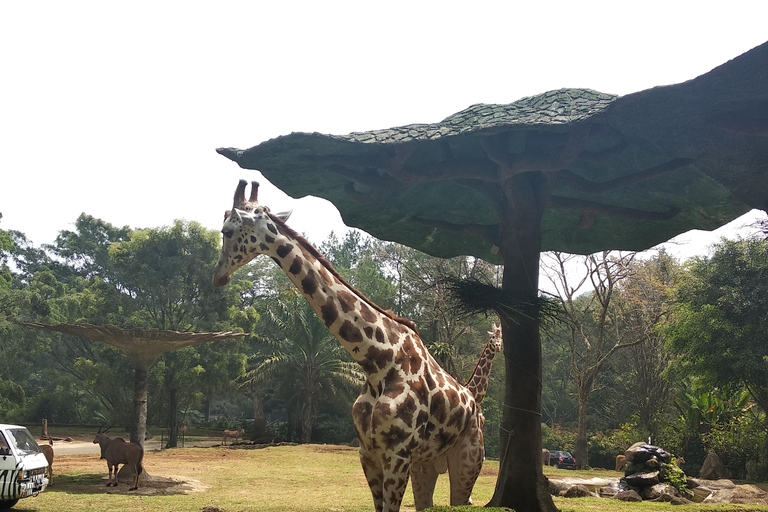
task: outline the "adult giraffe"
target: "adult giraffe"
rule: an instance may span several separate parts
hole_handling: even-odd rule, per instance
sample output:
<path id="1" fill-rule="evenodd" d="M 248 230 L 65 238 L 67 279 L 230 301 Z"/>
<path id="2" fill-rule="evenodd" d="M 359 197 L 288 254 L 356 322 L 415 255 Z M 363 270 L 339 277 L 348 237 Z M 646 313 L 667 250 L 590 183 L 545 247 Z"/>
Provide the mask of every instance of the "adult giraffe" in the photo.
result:
<path id="1" fill-rule="evenodd" d="M 439 366 L 426 349 L 413 323 L 379 307 L 346 282 L 311 244 L 285 224 L 288 214 L 274 214 L 257 202 L 258 183 L 253 181 L 250 199 L 245 199 L 246 180 L 241 180 L 236 188 L 233 208 L 225 214 L 222 251 L 213 276 L 213 286 L 226 285 L 235 271 L 260 254 L 267 254 L 277 263 L 303 295 L 330 331 L 366 373 L 366 382 L 352 409 L 352 416 L 360 443 L 360 459 L 377 512 L 399 511 L 409 476 L 411 477 L 416 510 L 432 507 L 432 497 L 437 476 L 447 463 L 450 480 L 450 505 L 470 504 L 470 494 L 481 469 L 484 453 L 478 410 L 473 395 Z"/>

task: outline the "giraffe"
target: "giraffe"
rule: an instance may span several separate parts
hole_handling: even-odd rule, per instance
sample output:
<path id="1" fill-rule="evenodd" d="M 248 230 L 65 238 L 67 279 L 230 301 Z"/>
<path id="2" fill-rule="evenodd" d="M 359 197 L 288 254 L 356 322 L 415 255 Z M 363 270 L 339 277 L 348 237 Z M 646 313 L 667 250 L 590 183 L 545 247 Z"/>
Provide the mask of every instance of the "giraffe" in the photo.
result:
<path id="1" fill-rule="evenodd" d="M 492 336 L 486 344 L 474 369 L 472 374 L 465 385 L 472 393 L 478 406 L 481 404 L 486 394 L 491 370 L 493 364 L 493 360 L 497 352 L 502 349 L 503 343 L 501 326 L 493 322 L 492 326 L 492 330 L 487 333 Z"/>
<path id="2" fill-rule="evenodd" d="M 353 422 L 360 442 L 359 458 L 373 498 L 376 512 L 394 512 L 400 509 L 409 475 L 411 479 L 416 511 L 433 506 L 434 485 L 444 465 L 449 473 L 451 506 L 471 503 L 470 495 L 484 460 L 484 449 L 478 408 L 470 391 L 442 369 L 428 352 L 413 323 L 379 307 L 345 281 L 310 243 L 285 224 L 289 213 L 272 214 L 267 207 L 258 204 L 258 182 L 252 182 L 250 199 L 245 199 L 246 180 L 240 180 L 235 192 L 233 209 L 225 213 L 222 250 L 213 275 L 213 286 L 226 285 L 234 272 L 260 254 L 267 254 L 277 263 L 309 303 L 328 329 L 366 373 L 366 381 L 352 409 Z"/>

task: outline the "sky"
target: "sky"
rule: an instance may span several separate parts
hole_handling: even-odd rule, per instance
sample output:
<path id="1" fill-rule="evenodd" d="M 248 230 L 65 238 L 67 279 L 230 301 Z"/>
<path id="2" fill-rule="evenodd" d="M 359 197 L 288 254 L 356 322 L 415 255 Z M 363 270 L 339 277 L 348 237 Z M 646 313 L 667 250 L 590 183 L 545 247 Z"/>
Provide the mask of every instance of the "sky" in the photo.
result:
<path id="1" fill-rule="evenodd" d="M 218 231 L 239 178 L 261 181 L 259 200 L 274 211 L 295 210 L 289 224 L 318 245 L 332 230 L 342 234 L 346 230 L 335 207 L 318 198 L 292 199 L 268 183 L 257 171 L 245 170 L 215 152 L 218 147 L 248 148 L 277 136 L 297 131 L 342 134 L 409 124 L 436 122 L 475 103 L 510 103 L 521 98 L 565 87 L 583 87 L 620 95 L 692 79 L 768 40 L 766 0 L 698 1 L 441 1 L 221 1 L 214 2 L 142 1 L 32 1 L 0 3 L 0 199 L 0 229 L 21 231 L 36 245 L 52 243 L 60 230 L 72 230 L 79 214 L 86 213 L 116 225 L 136 228 L 168 226 L 176 219 L 193 220 Z M 681 258 L 706 252 L 706 247 L 765 214 L 757 212 L 717 232 L 680 236 L 670 250 Z"/>

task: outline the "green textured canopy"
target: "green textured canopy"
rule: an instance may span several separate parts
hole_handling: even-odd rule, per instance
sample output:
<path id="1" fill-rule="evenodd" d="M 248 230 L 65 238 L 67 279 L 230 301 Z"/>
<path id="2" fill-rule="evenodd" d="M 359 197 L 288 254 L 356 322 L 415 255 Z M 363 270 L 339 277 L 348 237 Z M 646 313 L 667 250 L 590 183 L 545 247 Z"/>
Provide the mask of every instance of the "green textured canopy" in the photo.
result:
<path id="1" fill-rule="evenodd" d="M 524 173 L 536 174 L 544 191 L 545 207 L 541 225 L 542 249 L 586 254 L 605 249 L 642 250 L 694 228 L 712 230 L 754 207 L 768 209 L 768 42 L 696 79 L 680 84 L 656 88 L 621 97 L 583 89 L 562 89 L 523 99 L 507 105 L 478 104 L 434 124 L 420 124 L 346 135 L 295 133 L 273 139 L 246 150 L 224 148 L 217 150 L 244 168 L 260 170 L 267 179 L 293 197 L 312 195 L 328 199 L 338 208 L 346 224 L 362 229 L 381 239 L 395 241 L 443 258 L 468 253 L 498 264 L 499 214 L 506 208 L 528 208 L 527 204 L 510 204 L 499 190 Z"/>

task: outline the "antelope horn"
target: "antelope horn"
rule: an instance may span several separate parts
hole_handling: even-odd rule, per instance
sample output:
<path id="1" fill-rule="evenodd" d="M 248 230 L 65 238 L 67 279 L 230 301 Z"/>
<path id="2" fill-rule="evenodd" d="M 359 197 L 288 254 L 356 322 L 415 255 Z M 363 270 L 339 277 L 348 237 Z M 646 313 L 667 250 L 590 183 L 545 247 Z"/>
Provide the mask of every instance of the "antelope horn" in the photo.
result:
<path id="1" fill-rule="evenodd" d="M 251 194 L 249 200 L 249 202 L 257 202 L 259 183 L 255 181 L 254 181 L 250 184 L 252 184 Z"/>

